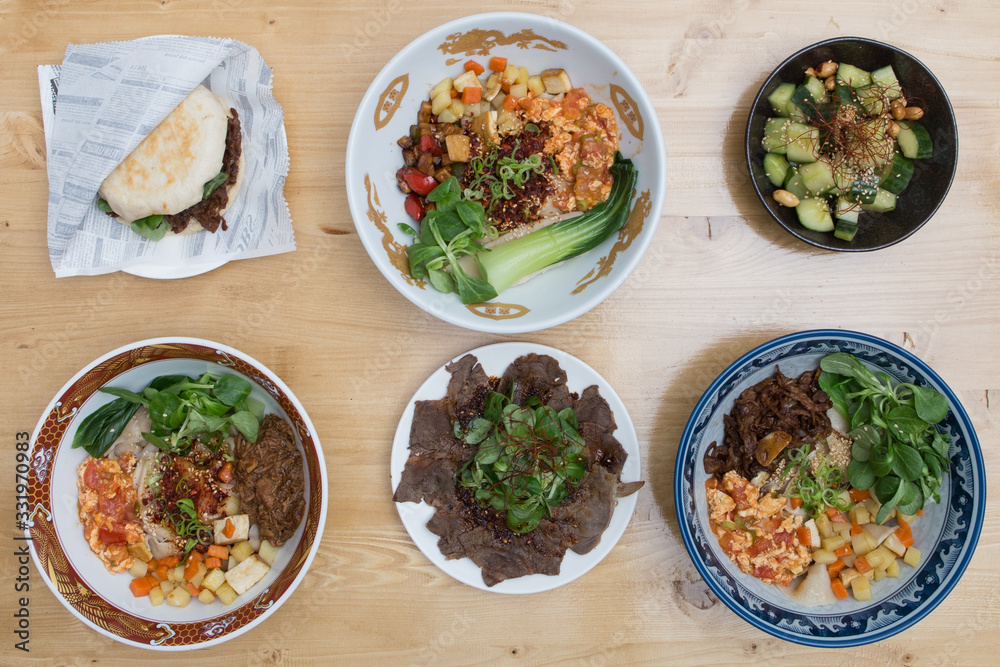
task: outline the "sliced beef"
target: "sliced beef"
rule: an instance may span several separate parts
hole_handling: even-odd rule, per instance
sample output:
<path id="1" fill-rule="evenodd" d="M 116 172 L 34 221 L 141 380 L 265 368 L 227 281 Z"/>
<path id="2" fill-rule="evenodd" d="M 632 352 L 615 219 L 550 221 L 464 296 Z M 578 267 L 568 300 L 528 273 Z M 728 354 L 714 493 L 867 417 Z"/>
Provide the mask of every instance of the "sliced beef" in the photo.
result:
<path id="1" fill-rule="evenodd" d="M 257 441 L 253 444 L 241 437 L 237 437 L 235 452 L 234 489 L 241 501 L 242 511 L 248 515 L 251 523 L 258 523 L 262 538 L 279 547 L 292 537 L 303 517 L 305 508 L 305 481 L 302 455 L 297 448 L 292 426 L 275 414 L 266 415 L 260 426 Z"/>
<path id="2" fill-rule="evenodd" d="M 471 354 L 446 367 L 452 375 L 445 398 L 416 403 L 410 434 L 410 455 L 393 498 L 398 502 L 426 502 L 437 509 L 426 527 L 439 538 L 438 545 L 447 559 L 470 557 L 481 569 L 484 582 L 490 587 L 505 580 L 537 573 L 557 575 L 566 549 L 586 554 L 597 545 L 613 514 L 616 498 L 634 493 L 643 483 L 620 484 L 618 479 L 628 454 L 613 435 L 617 427 L 612 412 L 595 385 L 587 388 L 579 398 L 565 387 L 566 374 L 555 359 L 544 355 L 528 354 L 514 361 L 500 379 L 489 378 Z M 527 534 L 518 534 L 507 529 L 504 512 L 478 505 L 469 490 L 457 486 L 454 476 L 478 449 L 453 437 L 453 422 L 457 419 L 464 427 L 483 411 L 483 398 L 490 389 L 506 393 L 513 386 L 513 401 L 522 405 L 533 396 L 554 409 L 575 408 L 589 469 L 581 482 L 565 502 Z"/>
<path id="3" fill-rule="evenodd" d="M 501 379 L 498 391 L 507 392 L 513 389 L 512 400 L 519 405 L 523 405 L 530 397 L 537 396 L 541 402 L 547 404 L 551 394 L 558 385 L 565 385 L 566 379 L 566 374 L 555 359 L 549 356 L 530 353 L 515 360 L 507 369 Z"/>

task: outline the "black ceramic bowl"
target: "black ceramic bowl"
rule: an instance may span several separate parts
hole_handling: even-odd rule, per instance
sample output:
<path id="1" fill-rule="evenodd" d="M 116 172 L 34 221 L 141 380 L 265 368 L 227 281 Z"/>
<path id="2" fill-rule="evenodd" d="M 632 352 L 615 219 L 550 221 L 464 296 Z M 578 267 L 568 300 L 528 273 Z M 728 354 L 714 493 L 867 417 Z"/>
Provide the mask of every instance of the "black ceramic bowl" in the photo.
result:
<path id="1" fill-rule="evenodd" d="M 752 105 L 746 132 L 746 157 L 752 182 L 759 198 L 774 219 L 793 235 L 815 246 L 838 251 L 866 251 L 884 248 L 907 238 L 927 222 L 945 199 L 956 171 L 958 143 L 956 122 L 950 102 L 941 84 L 920 61 L 898 48 L 873 40 L 855 37 L 840 37 L 817 43 L 798 51 L 778 66 L 763 85 Z M 828 60 L 848 63 L 868 71 L 891 64 L 907 97 L 917 99 L 926 112 L 920 122 L 928 131 L 935 146 L 932 158 L 914 161 L 914 176 L 906 190 L 899 195 L 896 209 L 886 213 L 862 213 L 858 232 L 850 243 L 836 238 L 832 232 L 816 232 L 805 228 L 799 223 L 795 209 L 779 206 L 771 196 L 775 188 L 765 175 L 763 167 L 764 150 L 761 146 L 766 120 L 773 115 L 767 98 L 782 82 L 801 84 L 805 79 L 805 70 Z"/>

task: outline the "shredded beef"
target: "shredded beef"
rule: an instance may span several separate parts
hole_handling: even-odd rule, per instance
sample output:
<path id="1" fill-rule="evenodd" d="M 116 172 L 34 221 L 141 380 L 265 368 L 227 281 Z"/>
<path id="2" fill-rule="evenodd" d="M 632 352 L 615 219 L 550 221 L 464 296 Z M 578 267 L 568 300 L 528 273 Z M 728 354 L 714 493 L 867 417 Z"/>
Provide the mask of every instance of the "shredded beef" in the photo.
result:
<path id="1" fill-rule="evenodd" d="M 277 415 L 271 414 L 266 416 L 261 424 L 256 443 L 251 443 L 238 436 L 235 449 L 234 488 L 241 501 L 242 511 L 248 515 L 251 523 L 258 524 L 261 536 L 275 546 L 280 546 L 293 536 L 302 518 L 305 508 L 305 485 L 302 456 L 296 446 L 292 427 Z"/>
<path id="2" fill-rule="evenodd" d="M 410 433 L 410 455 L 394 495 L 395 502 L 427 502 L 436 510 L 426 527 L 439 538 L 438 545 L 447 559 L 470 558 L 482 569 L 483 581 L 490 587 L 504 580 L 537 573 L 557 575 L 567 548 L 584 555 L 596 546 L 610 522 L 616 498 L 633 494 L 644 482 L 619 483 L 619 476 L 628 454 L 612 434 L 617 428 L 610 408 L 594 386 L 586 388 L 580 398 L 566 389 L 566 373 L 552 357 L 530 353 L 512 362 L 501 379 L 488 377 L 474 356 L 467 355 L 446 368 L 453 374 L 445 397 L 436 401 L 417 401 Z M 587 472 L 573 493 L 532 531 L 521 535 L 507 529 L 504 512 L 478 505 L 469 490 L 458 486 L 454 476 L 479 450 L 454 437 L 452 423 L 457 419 L 464 426 L 483 411 L 483 397 L 489 390 L 512 391 L 515 403 L 523 404 L 534 395 L 557 411 L 569 406 L 576 411 L 581 435 L 586 443 Z"/>
<path id="3" fill-rule="evenodd" d="M 221 226 L 224 231 L 229 228 L 221 213 L 229 204 L 229 189 L 237 180 L 239 169 L 239 160 L 242 153 L 242 138 L 240 121 L 236 109 L 230 109 L 231 116 L 228 121 L 226 140 L 226 146 L 220 171 L 227 174 L 226 180 L 213 191 L 209 197 L 176 214 L 164 216 L 174 233 L 179 233 L 185 230 L 192 219 L 200 223 L 203 228 L 214 233 Z"/>
<path id="4" fill-rule="evenodd" d="M 747 479 L 751 479 L 761 471 L 773 469 L 782 458 L 776 458 L 768 468 L 760 464 L 755 456 L 758 441 L 774 431 L 783 431 L 791 436 L 793 443 L 812 443 L 827 437 L 833 428 L 826 411 L 833 407 L 828 395 L 819 388 L 818 381 L 821 369 L 804 372 L 798 379 L 789 379 L 777 368 L 775 375 L 762 381 L 743 391 L 736 401 L 731 413 L 724 416 L 724 436 L 722 446 L 714 441 L 706 451 L 703 462 L 707 473 L 720 478 L 731 469 Z"/>

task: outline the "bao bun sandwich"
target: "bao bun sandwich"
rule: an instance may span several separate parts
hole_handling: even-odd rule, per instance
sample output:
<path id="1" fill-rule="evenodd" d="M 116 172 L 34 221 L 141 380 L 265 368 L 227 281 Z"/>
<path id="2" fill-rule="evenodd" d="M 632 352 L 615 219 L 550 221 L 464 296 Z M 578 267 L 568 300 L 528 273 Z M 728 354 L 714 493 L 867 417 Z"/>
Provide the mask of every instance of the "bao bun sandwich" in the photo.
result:
<path id="1" fill-rule="evenodd" d="M 227 229 L 223 215 L 235 197 L 242 181 L 243 165 L 240 122 L 236 111 L 227 107 L 224 101 L 200 84 L 111 172 L 98 190 L 98 207 L 122 223 L 130 225 L 134 232 L 155 241 L 167 234 L 184 234 L 205 229 L 213 233 L 220 227 Z"/>

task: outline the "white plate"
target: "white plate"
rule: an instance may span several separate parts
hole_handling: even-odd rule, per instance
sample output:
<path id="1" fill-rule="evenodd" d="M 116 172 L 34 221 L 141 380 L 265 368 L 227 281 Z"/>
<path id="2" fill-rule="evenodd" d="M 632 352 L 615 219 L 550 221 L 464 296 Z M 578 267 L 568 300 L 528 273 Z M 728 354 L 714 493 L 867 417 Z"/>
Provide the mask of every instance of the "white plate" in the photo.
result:
<path id="1" fill-rule="evenodd" d="M 232 348 L 205 340 L 172 337 L 142 341 L 121 347 L 88 364 L 65 385 L 48 405 L 33 433 L 27 494 L 31 511 L 26 532 L 34 561 L 46 584 L 66 608 L 87 625 L 112 639 L 141 648 L 161 650 L 183 650 L 217 644 L 244 633 L 270 615 L 290 596 L 304 576 L 318 548 L 325 520 L 327 499 L 327 481 L 323 453 L 308 415 L 290 389 L 264 365 Z M 252 396 L 265 404 L 265 412 L 277 414 L 291 422 L 304 458 L 307 504 L 304 518 L 294 536 L 283 545 L 268 575 L 231 605 L 192 603 L 182 609 L 164 604 L 153 608 L 146 597 L 136 598 L 129 592 L 129 574 L 111 575 L 85 542 L 77 508 L 77 468 L 88 456 L 82 449 L 71 449 L 73 436 L 85 417 L 115 398 L 96 390 L 109 385 L 140 392 L 156 376 L 170 374 L 200 375 L 205 372 L 240 375 L 253 384 Z"/>
<path id="2" fill-rule="evenodd" d="M 395 503 L 403 524 L 416 545 L 442 571 L 463 583 L 487 591 L 512 594 L 534 593 L 549 590 L 568 583 L 588 572 L 608 554 L 619 540 L 627 527 L 635 507 L 637 494 L 618 499 L 610 524 L 593 550 L 583 555 L 570 551 L 566 552 L 558 575 L 535 574 L 506 580 L 488 588 L 483 581 L 480 568 L 469 558 L 447 560 L 438 547 L 438 537 L 427 529 L 426 524 L 435 510 L 426 503 Z M 628 455 L 620 477 L 623 482 L 638 481 L 641 477 L 641 464 L 636 432 L 624 404 L 604 378 L 582 361 L 562 351 L 542 345 L 512 342 L 485 346 L 455 357 L 454 362 L 467 354 L 474 354 L 488 376 L 501 376 L 509 364 L 521 356 L 531 353 L 544 354 L 555 358 L 567 375 L 567 386 L 571 392 L 581 393 L 588 386 L 597 384 L 601 395 L 609 404 L 618 427 L 614 434 Z M 393 443 L 390 466 L 391 484 L 394 493 L 409 455 L 409 436 L 416 400 L 438 400 L 444 396 L 451 376 L 445 364 L 432 374 L 421 386 L 407 405 L 400 420 Z"/>

